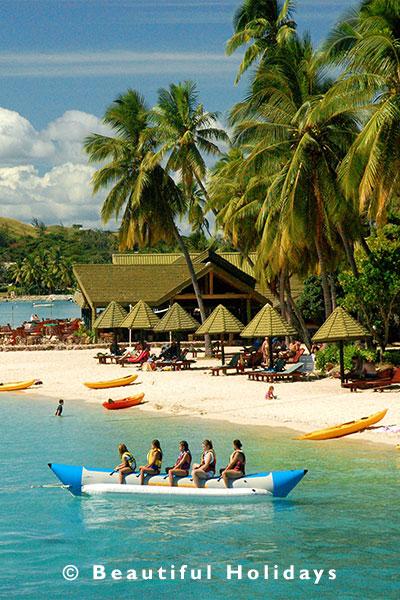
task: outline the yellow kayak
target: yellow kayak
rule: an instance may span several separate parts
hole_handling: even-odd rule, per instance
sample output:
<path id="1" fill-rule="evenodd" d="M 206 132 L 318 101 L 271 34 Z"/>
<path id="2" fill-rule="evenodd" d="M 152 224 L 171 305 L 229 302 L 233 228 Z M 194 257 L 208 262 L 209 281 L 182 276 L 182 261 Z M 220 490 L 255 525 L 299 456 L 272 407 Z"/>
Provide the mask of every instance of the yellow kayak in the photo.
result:
<path id="1" fill-rule="evenodd" d="M 112 380 L 95 382 L 84 382 L 85 386 L 92 389 L 103 389 L 124 386 L 129 385 L 137 379 L 138 375 L 136 373 L 135 375 L 131 375 L 124 377 Z"/>
<path id="2" fill-rule="evenodd" d="M 369 416 L 339 425 L 306 434 L 293 439 L 299 440 L 301 439 L 316 440 L 324 440 L 343 436 L 357 432 L 380 421 L 386 414 L 388 409 L 384 410 Z"/>
<path id="3" fill-rule="evenodd" d="M 36 380 L 34 378 L 33 380 L 23 381 L 22 382 L 8 383 L 0 384 L 0 391 L 11 391 L 27 389 L 28 388 L 34 384 Z"/>

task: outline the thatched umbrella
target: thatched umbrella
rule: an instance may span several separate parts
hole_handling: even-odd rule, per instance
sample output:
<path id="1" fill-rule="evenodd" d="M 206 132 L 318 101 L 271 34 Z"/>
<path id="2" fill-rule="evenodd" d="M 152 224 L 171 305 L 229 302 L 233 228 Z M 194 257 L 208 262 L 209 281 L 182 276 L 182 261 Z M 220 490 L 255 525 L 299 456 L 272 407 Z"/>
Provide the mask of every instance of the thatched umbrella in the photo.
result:
<path id="1" fill-rule="evenodd" d="M 142 300 L 139 300 L 126 317 L 121 324 L 121 326 L 133 330 L 141 330 L 141 338 L 143 342 L 143 334 L 144 330 L 153 330 L 160 320 L 155 314 L 150 306 Z"/>
<path id="2" fill-rule="evenodd" d="M 221 353 L 222 365 L 225 365 L 224 342 L 224 333 L 239 333 L 243 330 L 244 326 L 227 308 L 220 304 L 214 310 L 197 330 L 195 335 L 216 334 L 221 334 Z"/>
<path id="3" fill-rule="evenodd" d="M 93 325 L 93 329 L 113 329 L 114 335 L 114 344 L 117 348 L 117 328 L 120 328 L 124 319 L 126 318 L 127 314 L 124 308 L 118 303 L 112 300 L 107 306 L 105 310 L 97 317 Z"/>
<path id="4" fill-rule="evenodd" d="M 344 380 L 344 362 L 343 341 L 352 341 L 362 339 L 370 336 L 367 330 L 361 325 L 348 313 L 341 307 L 337 307 L 319 329 L 311 340 L 316 343 L 323 342 L 339 342 L 340 370 L 341 383 L 343 384 Z"/>
<path id="5" fill-rule="evenodd" d="M 258 337 L 267 337 L 269 341 L 269 368 L 273 368 L 273 356 L 271 339 L 274 337 L 279 337 L 297 335 L 296 329 L 285 320 L 281 316 L 270 304 L 266 304 L 254 317 L 241 333 L 241 336 L 249 338 Z"/>
<path id="6" fill-rule="evenodd" d="M 178 354 L 178 357 L 180 353 L 180 332 L 195 331 L 200 326 L 199 322 L 195 319 L 182 307 L 177 302 L 176 301 L 162 318 L 158 324 L 154 327 L 154 331 L 159 332 L 177 332 Z"/>

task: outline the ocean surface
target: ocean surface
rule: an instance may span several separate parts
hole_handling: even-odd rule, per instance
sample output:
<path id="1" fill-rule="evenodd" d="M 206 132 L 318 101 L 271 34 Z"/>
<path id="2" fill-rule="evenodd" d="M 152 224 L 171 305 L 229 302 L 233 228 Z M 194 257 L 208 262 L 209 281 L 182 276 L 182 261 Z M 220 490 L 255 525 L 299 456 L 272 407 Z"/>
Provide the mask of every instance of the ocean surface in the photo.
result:
<path id="1" fill-rule="evenodd" d="M 36 599 L 40 598 L 57 599 L 208 599 L 213 600 L 270 598 L 278 600 L 351 599 L 399 599 L 399 481 L 400 455 L 394 447 L 375 446 L 346 439 L 327 442 L 293 441 L 289 430 L 233 425 L 219 422 L 166 416 L 134 409 L 110 413 L 99 405 L 67 400 L 61 419 L 53 416 L 58 401 L 25 394 L 0 394 L 0 429 L 1 441 L 0 468 L 0 598 Z M 111 469 L 119 462 L 117 447 L 123 441 L 142 465 L 153 437 L 161 440 L 166 466 L 175 463 L 178 442 L 183 438 L 189 441 L 195 460 L 199 454 L 203 438 L 212 438 L 221 468 L 231 452 L 231 440 L 240 437 L 248 458 L 248 472 L 305 468 L 310 471 L 286 499 L 264 500 L 253 503 L 221 503 L 217 501 L 180 501 L 117 496 L 75 497 L 61 487 L 46 463 L 55 462 Z M 67 564 L 78 568 L 80 574 L 74 581 L 65 580 L 62 573 Z M 93 579 L 93 565 L 104 575 L 103 579 Z M 178 575 L 181 565 L 188 565 L 184 580 Z M 127 571 L 138 574 L 136 580 L 127 580 Z M 190 579 L 190 569 L 198 576 L 203 579 Z M 71 566 L 65 574 L 75 576 Z"/>
<path id="2" fill-rule="evenodd" d="M 14 328 L 19 327 L 24 321 L 28 321 L 33 313 L 38 315 L 40 319 L 61 319 L 68 318 L 73 319 L 81 316 L 81 309 L 74 302 L 62 300 L 57 300 L 51 303 L 44 300 L 35 302 L 34 304 L 51 304 L 51 306 L 35 306 L 30 302 L 15 301 L 4 302 L 0 302 L 0 326 L 9 324 Z"/>

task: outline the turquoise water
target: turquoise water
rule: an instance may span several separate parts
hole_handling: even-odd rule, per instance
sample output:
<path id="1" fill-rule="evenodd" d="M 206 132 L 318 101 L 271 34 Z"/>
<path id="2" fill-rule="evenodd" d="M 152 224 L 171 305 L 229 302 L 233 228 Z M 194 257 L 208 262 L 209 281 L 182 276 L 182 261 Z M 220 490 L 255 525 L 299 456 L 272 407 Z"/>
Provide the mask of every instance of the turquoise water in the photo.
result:
<path id="1" fill-rule="evenodd" d="M 399 485 L 399 460 L 393 447 L 374 446 L 343 440 L 316 443 L 291 441 L 289 431 L 162 416 L 133 409 L 116 413 L 108 413 L 100 406 L 67 401 L 62 419 L 53 417 L 56 401 L 34 398 L 26 394 L 1 394 L 0 413 L 2 448 L 0 456 L 0 598 L 158 599 L 250 599 L 266 597 L 276 599 L 398 599 Z M 125 442 L 141 465 L 153 437 L 160 438 L 165 456 L 165 465 L 171 464 L 177 453 L 177 440 L 188 439 L 196 458 L 203 438 L 212 437 L 221 467 L 228 456 L 232 438 L 242 438 L 248 458 L 248 472 L 308 467 L 309 472 L 287 499 L 247 503 L 227 504 L 112 496 L 75 498 L 59 486 L 47 463 L 58 462 L 104 468 L 111 467 L 118 463 L 117 444 Z M 126 580 L 127 569 L 140 569 L 179 568 L 185 564 L 194 569 L 203 569 L 203 580 L 172 580 L 166 570 L 167 580 Z M 243 566 L 243 580 L 226 580 L 227 565 Z M 63 567 L 72 564 L 79 568 L 79 577 L 67 582 L 62 575 Z M 106 579 L 93 580 L 93 564 L 105 567 Z M 298 580 L 299 569 L 310 571 L 310 580 Z M 295 578 L 285 580 L 282 573 L 292 565 Z M 320 582 L 316 585 L 313 569 L 324 570 Z M 112 580 L 110 571 L 120 569 L 122 580 Z M 207 564 L 211 566 L 211 579 L 205 580 Z M 264 565 L 269 565 L 269 579 L 264 579 Z M 335 579 L 329 579 L 329 569 L 335 570 Z M 250 576 L 261 575 L 252 581 L 245 574 L 250 570 Z"/>
<path id="2" fill-rule="evenodd" d="M 77 318 L 81 316 L 81 309 L 73 302 L 61 300 L 57 300 L 52 303 L 52 306 L 34 307 L 31 302 L 0 302 L 0 325 L 4 325 L 11 324 L 14 328 L 20 326 L 24 321 L 28 321 L 33 313 L 37 314 L 40 319 L 47 319 L 52 318 L 56 319 Z M 42 303 L 38 301 L 37 304 Z M 45 300 L 43 304 L 47 303 Z"/>

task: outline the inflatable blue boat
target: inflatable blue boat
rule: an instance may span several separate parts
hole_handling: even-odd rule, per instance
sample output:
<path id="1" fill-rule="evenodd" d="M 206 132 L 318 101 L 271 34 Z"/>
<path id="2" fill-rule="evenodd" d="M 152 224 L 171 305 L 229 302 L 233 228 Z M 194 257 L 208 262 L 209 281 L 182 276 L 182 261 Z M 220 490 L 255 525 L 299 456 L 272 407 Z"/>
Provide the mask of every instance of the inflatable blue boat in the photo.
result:
<path id="1" fill-rule="evenodd" d="M 133 473 L 126 476 L 124 485 L 119 485 L 118 474 L 108 470 L 94 469 L 78 466 L 49 463 L 50 468 L 58 478 L 69 490 L 73 495 L 84 495 L 111 493 L 176 496 L 229 497 L 264 496 L 285 498 L 307 472 L 307 470 L 297 470 L 260 473 L 250 475 L 231 481 L 231 488 L 227 489 L 221 477 L 214 477 L 204 482 L 204 487 L 196 488 L 191 477 L 176 478 L 174 487 L 169 487 L 168 476 L 164 474 L 146 476 L 144 486 L 139 486 L 139 473 Z"/>

